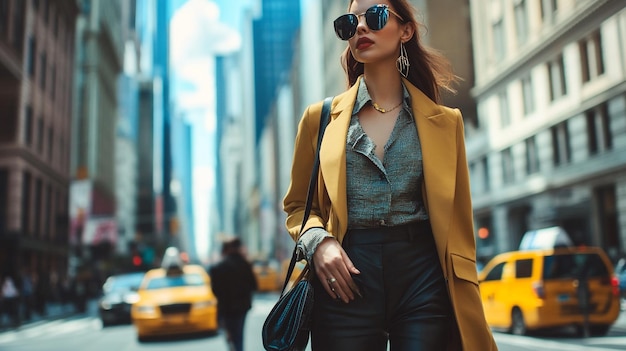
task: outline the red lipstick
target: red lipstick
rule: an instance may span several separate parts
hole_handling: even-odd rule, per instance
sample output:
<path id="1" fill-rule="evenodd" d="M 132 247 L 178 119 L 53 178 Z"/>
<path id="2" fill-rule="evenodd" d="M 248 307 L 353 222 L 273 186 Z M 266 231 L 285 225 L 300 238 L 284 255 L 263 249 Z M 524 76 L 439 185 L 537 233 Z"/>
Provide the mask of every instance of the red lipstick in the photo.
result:
<path id="1" fill-rule="evenodd" d="M 356 45 L 358 50 L 359 49 L 365 49 L 375 43 L 370 39 L 366 37 L 362 37 L 358 39 Z"/>

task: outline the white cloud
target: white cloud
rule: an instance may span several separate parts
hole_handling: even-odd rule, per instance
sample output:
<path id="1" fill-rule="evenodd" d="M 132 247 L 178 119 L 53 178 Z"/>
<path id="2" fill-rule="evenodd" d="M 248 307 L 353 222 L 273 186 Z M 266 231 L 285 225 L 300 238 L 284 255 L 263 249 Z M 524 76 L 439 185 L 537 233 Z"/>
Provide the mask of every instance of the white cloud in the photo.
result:
<path id="1" fill-rule="evenodd" d="M 176 92 L 176 105 L 178 110 L 181 111 L 198 126 L 204 126 L 208 132 L 214 131 L 215 107 L 215 93 L 214 68 L 215 62 L 213 57 L 206 57 L 192 60 L 174 70 L 175 75 L 174 79 Z"/>
<path id="2" fill-rule="evenodd" d="M 171 31 L 170 36 L 171 54 L 172 66 L 178 66 L 186 62 L 200 57 L 213 56 L 219 54 L 226 54 L 238 50 L 241 45 L 241 38 L 238 32 L 219 21 L 219 8 L 215 3 L 208 0 L 188 0 L 173 16 L 170 28 Z"/>
<path id="3" fill-rule="evenodd" d="M 209 0 L 189 0 L 174 13 L 170 27 L 170 54 L 173 77 L 175 102 L 177 110 L 188 116 L 193 115 L 193 120 L 210 133 L 215 129 L 215 56 L 229 53 L 239 50 L 241 43 L 241 38 L 238 32 L 220 21 L 220 9 L 217 4 Z M 202 115 L 202 119 L 198 121 L 198 115 Z"/>

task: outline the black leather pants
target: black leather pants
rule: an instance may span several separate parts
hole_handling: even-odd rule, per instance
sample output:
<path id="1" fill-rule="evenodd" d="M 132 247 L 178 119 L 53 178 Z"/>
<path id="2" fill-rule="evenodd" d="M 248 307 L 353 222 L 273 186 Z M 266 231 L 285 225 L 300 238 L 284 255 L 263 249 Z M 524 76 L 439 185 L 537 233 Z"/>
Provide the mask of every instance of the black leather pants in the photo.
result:
<path id="1" fill-rule="evenodd" d="M 416 224 L 349 231 L 343 243 L 343 247 L 361 274 L 352 276 L 364 296 L 347 304 L 335 300 L 324 290 L 319 281 L 315 280 L 315 302 L 311 342 L 313 351 L 385 351 L 389 340 L 391 351 L 436 351 L 445 350 L 452 313 L 444 277 L 442 273 L 429 222 L 421 222 Z"/>

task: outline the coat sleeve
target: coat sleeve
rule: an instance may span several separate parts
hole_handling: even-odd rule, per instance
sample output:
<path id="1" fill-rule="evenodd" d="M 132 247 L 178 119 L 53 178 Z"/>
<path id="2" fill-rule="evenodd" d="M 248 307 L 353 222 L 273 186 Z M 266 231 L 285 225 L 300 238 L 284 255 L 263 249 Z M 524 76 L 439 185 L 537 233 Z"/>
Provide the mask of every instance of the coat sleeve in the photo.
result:
<path id="1" fill-rule="evenodd" d="M 286 224 L 287 230 L 294 240 L 298 239 L 306 204 L 306 200 L 309 182 L 316 154 L 317 140 L 322 102 L 307 107 L 299 123 L 297 135 L 295 140 L 290 184 L 287 192 L 283 200 L 284 211 L 287 213 Z M 304 231 L 313 227 L 325 228 L 325 221 L 322 217 L 318 200 L 318 196 L 313 196 L 311 212 L 305 226 Z"/>

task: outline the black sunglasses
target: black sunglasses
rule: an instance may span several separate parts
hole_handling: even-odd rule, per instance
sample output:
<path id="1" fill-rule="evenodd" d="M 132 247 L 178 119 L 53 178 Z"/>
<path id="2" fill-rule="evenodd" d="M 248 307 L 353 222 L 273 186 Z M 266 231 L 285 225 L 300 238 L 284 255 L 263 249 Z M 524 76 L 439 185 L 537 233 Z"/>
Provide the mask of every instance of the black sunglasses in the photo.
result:
<path id="1" fill-rule="evenodd" d="M 378 4 L 367 9 L 364 13 L 358 14 L 348 13 L 337 18 L 334 22 L 334 27 L 336 35 L 342 40 L 348 40 L 355 35 L 359 21 L 359 16 L 365 16 L 366 23 L 370 30 L 375 31 L 381 30 L 387 24 L 390 12 L 402 21 L 403 21 L 402 17 L 392 10 L 385 4 Z"/>

